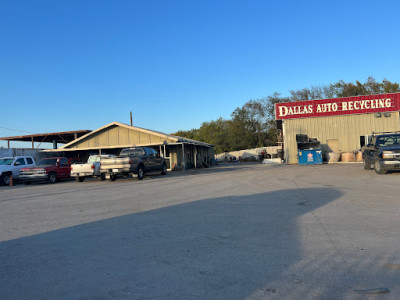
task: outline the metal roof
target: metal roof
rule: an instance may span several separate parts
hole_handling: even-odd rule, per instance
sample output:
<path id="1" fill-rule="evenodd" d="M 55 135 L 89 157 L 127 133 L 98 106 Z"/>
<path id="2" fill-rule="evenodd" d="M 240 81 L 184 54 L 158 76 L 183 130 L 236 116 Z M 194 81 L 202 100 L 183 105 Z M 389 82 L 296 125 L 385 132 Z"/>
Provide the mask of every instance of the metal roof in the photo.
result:
<path id="1" fill-rule="evenodd" d="M 104 149 L 123 148 L 135 146 L 150 146 L 163 145 L 164 143 L 132 145 L 124 145 L 102 146 L 95 147 L 77 148 L 71 148 L 81 140 L 86 138 L 90 138 L 95 133 L 114 126 L 119 126 L 124 127 L 129 129 L 156 135 L 162 137 L 173 139 L 175 142 L 169 145 L 176 144 L 189 144 L 202 146 L 206 147 L 213 148 L 213 145 L 206 143 L 193 140 L 163 133 L 161 132 L 133 126 L 118 122 L 112 122 L 102 127 L 87 133 L 86 135 L 83 135 L 76 139 L 69 142 L 68 144 L 64 145 L 58 149 L 52 149 L 44 150 L 45 152 L 64 151 L 78 151 L 89 150 Z"/>
<path id="2" fill-rule="evenodd" d="M 206 143 L 189 139 L 180 137 L 178 136 L 166 134 L 161 132 L 147 129 L 139 127 L 133 126 L 118 122 L 112 122 L 85 135 L 75 140 L 74 140 L 60 148 L 59 150 L 66 150 L 81 140 L 89 137 L 97 132 L 113 126 L 119 126 L 127 128 L 133 130 L 135 130 L 163 137 L 169 138 L 174 140 L 178 143 L 184 143 L 198 145 L 208 147 L 213 147 L 213 145 Z M 80 149 L 76 149 L 74 150 L 78 150 Z M 144 146 L 146 145 L 141 145 Z"/>
<path id="3" fill-rule="evenodd" d="M 91 132 L 91 130 L 79 130 L 75 131 L 60 132 L 50 133 L 44 133 L 27 135 L 7 137 L 1 137 L 0 140 L 11 141 L 21 141 L 45 143 L 52 143 L 55 141 L 58 143 L 62 143 L 67 144 L 74 140 L 83 136 Z"/>

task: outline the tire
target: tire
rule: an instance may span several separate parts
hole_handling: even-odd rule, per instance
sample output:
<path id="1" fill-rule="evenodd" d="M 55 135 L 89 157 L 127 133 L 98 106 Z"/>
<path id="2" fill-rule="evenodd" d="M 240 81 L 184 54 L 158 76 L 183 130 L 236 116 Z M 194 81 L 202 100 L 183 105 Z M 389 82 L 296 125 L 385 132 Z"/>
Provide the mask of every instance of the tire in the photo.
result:
<path id="1" fill-rule="evenodd" d="M 51 184 L 53 184 L 57 182 L 57 174 L 53 172 L 54 173 L 50 173 L 49 175 L 48 182 Z"/>
<path id="2" fill-rule="evenodd" d="M 100 176 L 100 180 L 103 181 L 106 179 L 105 174 L 106 173 L 102 173 Z"/>
<path id="3" fill-rule="evenodd" d="M 363 162 L 364 171 L 365 170 L 370 170 L 371 168 L 371 164 L 369 162 L 368 163 L 364 157 Z"/>
<path id="4" fill-rule="evenodd" d="M 141 180 L 144 178 L 144 169 L 143 165 L 139 165 L 137 171 L 138 179 Z"/>
<path id="5" fill-rule="evenodd" d="M 378 161 L 380 160 L 375 160 L 374 168 L 376 173 L 382 175 L 382 174 L 386 174 L 387 172 L 387 171 L 383 169 L 380 162 Z"/>
<path id="6" fill-rule="evenodd" d="M 167 173 L 167 168 L 166 164 L 163 164 L 162 166 L 161 175 L 166 175 Z"/>
<path id="7" fill-rule="evenodd" d="M 110 181 L 115 181 L 117 179 L 117 175 L 111 175 L 110 177 Z"/>
<path id="8" fill-rule="evenodd" d="M 83 182 L 85 178 L 86 177 L 76 177 L 76 181 L 79 182 Z"/>
<path id="9" fill-rule="evenodd" d="M 10 185 L 11 177 L 9 173 L 6 173 L 2 175 L 1 178 L 1 184 L 7 186 L 9 186 Z"/>
<path id="10" fill-rule="evenodd" d="M 24 182 L 25 185 L 30 185 L 32 183 L 29 181 Z"/>

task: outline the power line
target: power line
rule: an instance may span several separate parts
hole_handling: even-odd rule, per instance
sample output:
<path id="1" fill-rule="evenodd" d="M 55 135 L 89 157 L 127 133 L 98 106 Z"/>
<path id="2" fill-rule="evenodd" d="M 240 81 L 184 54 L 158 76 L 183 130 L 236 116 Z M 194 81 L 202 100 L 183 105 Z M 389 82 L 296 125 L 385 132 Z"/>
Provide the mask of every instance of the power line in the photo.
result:
<path id="1" fill-rule="evenodd" d="M 7 129 L 5 130 L 15 131 L 27 133 L 32 133 L 34 132 L 30 132 L 21 130 L 8 128 L 0 126 L 1 129 Z"/>

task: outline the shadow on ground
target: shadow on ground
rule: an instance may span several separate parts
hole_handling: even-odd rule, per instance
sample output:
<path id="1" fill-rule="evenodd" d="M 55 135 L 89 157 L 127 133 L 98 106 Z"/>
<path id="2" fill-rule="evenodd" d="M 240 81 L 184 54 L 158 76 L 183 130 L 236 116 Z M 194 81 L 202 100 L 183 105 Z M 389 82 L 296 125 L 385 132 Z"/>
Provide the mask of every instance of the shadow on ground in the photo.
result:
<path id="1" fill-rule="evenodd" d="M 299 265 L 305 255 L 297 228 L 297 219 L 341 196 L 338 190 L 330 188 L 287 189 L 286 190 L 246 196 L 209 199 L 90 223 L 0 243 L 0 299 L 244 299 L 248 298 L 307 299 L 310 295 L 306 288 L 299 288 L 306 277 L 316 272 L 313 268 Z M 322 299 L 341 299 L 344 295 L 337 284 L 350 285 L 340 272 L 335 275 L 330 268 L 324 276 L 331 279 L 331 283 L 325 282 L 318 287 Z M 320 259 L 319 263 L 327 265 L 336 257 L 328 251 Z M 302 274 L 292 274 L 296 268 Z"/>

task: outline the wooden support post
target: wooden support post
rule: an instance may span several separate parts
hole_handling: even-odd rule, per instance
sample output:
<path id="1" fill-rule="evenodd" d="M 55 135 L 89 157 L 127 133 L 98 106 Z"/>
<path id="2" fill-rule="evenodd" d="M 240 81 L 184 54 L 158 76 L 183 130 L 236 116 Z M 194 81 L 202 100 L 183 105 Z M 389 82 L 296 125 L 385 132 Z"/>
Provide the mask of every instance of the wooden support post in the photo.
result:
<path id="1" fill-rule="evenodd" d="M 186 167 L 185 160 L 184 144 L 185 143 L 182 143 L 182 150 L 183 164 L 183 171 L 184 171 Z"/>
<path id="2" fill-rule="evenodd" d="M 195 147 L 195 159 L 194 160 L 195 164 L 195 168 L 197 168 L 197 146 L 193 146 Z"/>
<path id="3" fill-rule="evenodd" d="M 34 141 L 33 137 L 31 137 L 32 145 L 32 149 L 34 149 Z"/>

